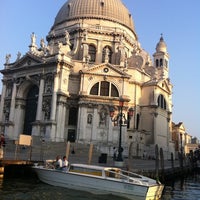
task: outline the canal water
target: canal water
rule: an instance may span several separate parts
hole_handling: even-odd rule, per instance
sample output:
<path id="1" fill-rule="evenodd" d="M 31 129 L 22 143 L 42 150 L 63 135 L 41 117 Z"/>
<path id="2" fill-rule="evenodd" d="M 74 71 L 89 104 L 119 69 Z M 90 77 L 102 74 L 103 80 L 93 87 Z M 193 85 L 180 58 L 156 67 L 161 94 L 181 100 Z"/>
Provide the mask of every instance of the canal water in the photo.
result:
<path id="1" fill-rule="evenodd" d="M 127 200 L 124 198 L 118 197 L 111 195 L 98 195 L 92 194 L 85 192 L 76 191 L 63 188 L 50 186 L 46 184 L 42 183 L 36 178 L 11 178 L 7 179 L 0 179 L 0 200 Z M 171 182 L 165 183 L 165 189 L 163 193 L 162 200 L 200 200 L 200 174 L 194 174 L 185 178 L 181 179 Z"/>

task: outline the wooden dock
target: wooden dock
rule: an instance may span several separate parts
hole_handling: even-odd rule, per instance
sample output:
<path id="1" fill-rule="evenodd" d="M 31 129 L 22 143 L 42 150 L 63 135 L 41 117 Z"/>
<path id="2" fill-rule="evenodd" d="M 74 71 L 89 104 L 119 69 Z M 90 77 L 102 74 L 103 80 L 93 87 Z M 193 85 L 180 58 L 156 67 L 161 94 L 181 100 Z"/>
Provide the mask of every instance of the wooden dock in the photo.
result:
<path id="1" fill-rule="evenodd" d="M 34 174 L 31 167 L 32 166 L 34 162 L 30 161 L 20 160 L 0 160 L 0 178 L 14 178 L 27 177 L 34 176 Z"/>
<path id="2" fill-rule="evenodd" d="M 18 160 L 0 160 L 0 167 L 3 167 L 11 165 L 31 165 L 34 163 L 32 161 Z"/>

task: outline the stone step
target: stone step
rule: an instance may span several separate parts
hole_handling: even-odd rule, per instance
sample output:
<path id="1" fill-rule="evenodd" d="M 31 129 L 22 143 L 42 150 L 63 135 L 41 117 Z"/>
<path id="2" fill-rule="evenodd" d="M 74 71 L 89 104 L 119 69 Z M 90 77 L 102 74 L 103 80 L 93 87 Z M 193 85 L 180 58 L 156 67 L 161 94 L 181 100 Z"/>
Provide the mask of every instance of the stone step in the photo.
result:
<path id="1" fill-rule="evenodd" d="M 36 142 L 36 140 L 34 141 L 32 146 L 30 147 L 28 146 L 18 145 L 12 140 L 7 141 L 6 146 L 4 149 L 4 159 L 11 159 L 16 160 L 14 159 L 27 160 L 41 161 L 50 160 L 55 160 L 55 159 L 57 155 L 64 156 L 66 153 L 67 143 L 65 142 L 42 142 L 38 137 Z M 90 144 L 78 143 L 71 143 L 70 145 L 69 162 L 78 163 L 86 163 L 86 165 L 89 161 L 89 158 Z M 91 161 L 93 164 L 97 164 L 99 162 L 99 158 L 101 154 L 101 153 L 94 145 L 93 148 L 92 154 Z M 107 158 L 108 162 L 112 162 L 112 158 L 108 157 Z"/>

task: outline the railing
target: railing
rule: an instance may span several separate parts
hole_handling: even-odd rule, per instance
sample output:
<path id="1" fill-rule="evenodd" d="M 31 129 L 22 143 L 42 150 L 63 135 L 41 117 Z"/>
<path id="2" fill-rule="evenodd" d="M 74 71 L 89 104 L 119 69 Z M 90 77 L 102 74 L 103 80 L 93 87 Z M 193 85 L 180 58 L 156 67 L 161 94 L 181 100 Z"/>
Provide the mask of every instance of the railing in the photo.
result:
<path id="1" fill-rule="evenodd" d="M 144 179 L 140 176 L 134 173 L 129 172 L 122 170 L 117 171 L 114 169 L 108 169 L 110 170 L 105 170 L 105 173 L 107 177 L 118 179 L 128 183 L 132 183 L 140 185 L 147 185 L 145 186 L 149 185 L 149 183 L 148 179 Z"/>
<path id="2" fill-rule="evenodd" d="M 34 143 L 30 146 L 19 145 L 16 141 L 12 140 L 6 140 L 6 145 L 0 152 L 1 155 L 0 159 L 9 160 L 25 160 L 38 161 L 42 161 L 56 159 L 57 154 L 58 155 L 62 156 L 66 155 L 67 146 L 67 142 L 66 141 L 60 142 L 42 141 L 38 140 L 37 142 L 32 142 Z M 85 144 L 72 144 L 71 146 L 69 158 L 69 162 L 73 162 L 88 163 L 88 158 L 89 146 Z M 99 152 L 94 149 L 93 152 L 92 157 L 93 155 L 92 162 L 93 162 L 97 163 L 98 161 Z"/>
<path id="3" fill-rule="evenodd" d="M 32 147 L 24 146 L 16 144 L 14 141 L 8 141 L 10 142 L 6 143 L 5 147 L 1 147 L 0 150 L 1 154 L 0 152 L 0 159 L 7 160 L 30 160 L 31 158 L 31 153 Z"/>

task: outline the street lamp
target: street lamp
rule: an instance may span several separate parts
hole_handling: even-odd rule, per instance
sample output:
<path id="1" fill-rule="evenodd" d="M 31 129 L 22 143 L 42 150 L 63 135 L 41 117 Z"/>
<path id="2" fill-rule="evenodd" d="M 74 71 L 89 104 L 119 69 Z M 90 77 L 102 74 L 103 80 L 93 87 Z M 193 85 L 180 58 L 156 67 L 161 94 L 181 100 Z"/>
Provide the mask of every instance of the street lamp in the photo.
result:
<path id="1" fill-rule="evenodd" d="M 114 122 L 118 122 L 119 124 L 119 129 L 120 127 L 119 132 L 120 130 L 119 135 L 119 139 L 118 154 L 116 160 L 116 161 L 120 161 L 122 162 L 123 160 L 122 155 L 123 149 L 121 145 L 122 135 L 122 129 L 123 121 L 126 122 L 127 122 L 127 120 L 125 114 L 123 112 L 124 103 L 124 99 L 120 98 L 119 103 L 119 112 L 117 116 L 115 117 L 114 118 L 114 113 L 115 111 L 113 107 L 111 108 L 110 109 L 110 113 L 111 121 Z M 128 119 L 129 121 L 131 116 L 132 118 L 133 114 L 133 110 L 134 112 L 133 108 L 130 108 L 128 112 Z"/>
<path id="2" fill-rule="evenodd" d="M 181 168 L 183 168 L 183 141 L 182 136 L 183 138 L 182 133 L 180 133 L 180 143 L 181 147 L 180 152 L 180 160 Z"/>

